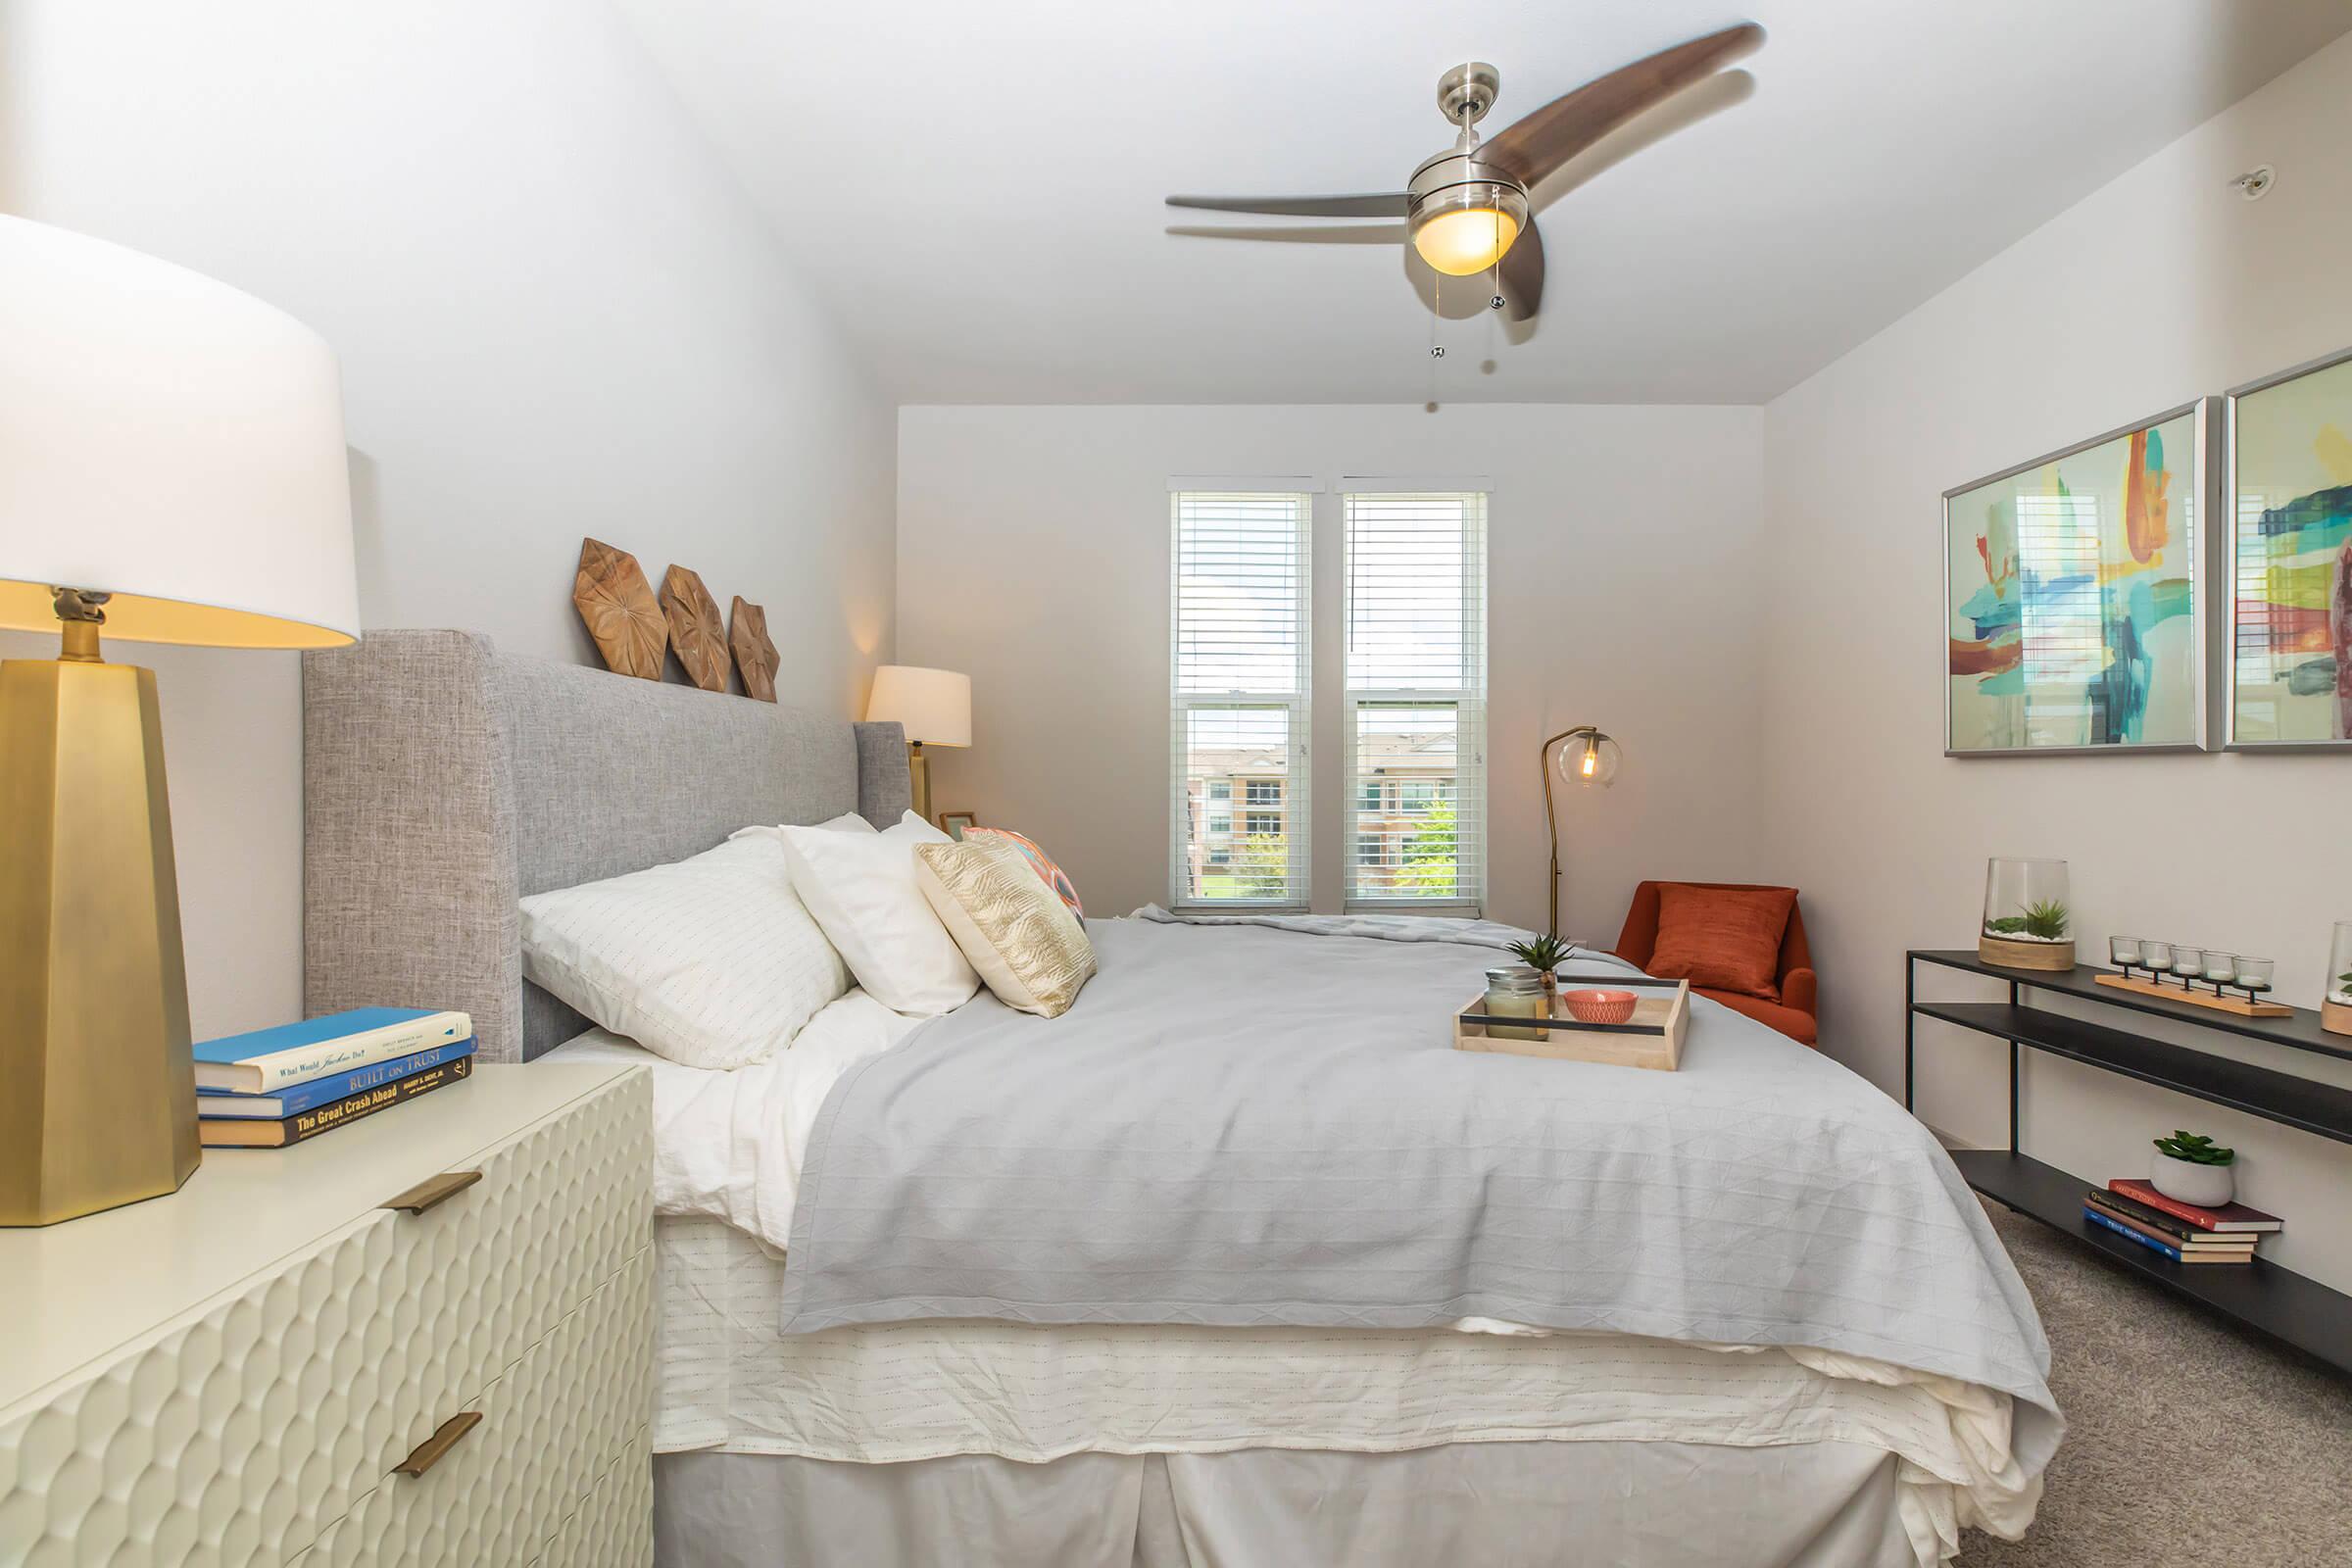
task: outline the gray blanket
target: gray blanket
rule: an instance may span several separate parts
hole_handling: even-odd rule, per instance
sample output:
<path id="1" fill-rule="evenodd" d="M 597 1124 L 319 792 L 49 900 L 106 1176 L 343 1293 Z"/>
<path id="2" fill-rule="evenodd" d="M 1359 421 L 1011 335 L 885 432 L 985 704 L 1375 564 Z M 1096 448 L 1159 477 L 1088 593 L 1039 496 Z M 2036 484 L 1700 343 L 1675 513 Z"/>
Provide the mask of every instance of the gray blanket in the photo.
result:
<path id="1" fill-rule="evenodd" d="M 1448 1023 L 1496 956 L 1487 947 L 1129 919 L 1090 922 L 1101 970 L 1063 1018 L 1043 1020 L 981 997 L 847 1071 L 824 1103 L 811 1134 L 791 1232 L 782 1327 L 793 1334 L 857 1323 L 977 1316 L 1028 1322 L 1432 1327 L 1469 1317 L 1726 1344 L 1813 1346 L 1946 1375 L 2021 1397 L 2017 1453 L 2035 1470 L 2056 1440 L 2044 1343 L 2032 1302 L 1977 1202 L 1932 1136 L 1880 1091 L 1830 1059 L 1729 1009 L 1698 998 L 1679 1073 L 1454 1052 Z"/>

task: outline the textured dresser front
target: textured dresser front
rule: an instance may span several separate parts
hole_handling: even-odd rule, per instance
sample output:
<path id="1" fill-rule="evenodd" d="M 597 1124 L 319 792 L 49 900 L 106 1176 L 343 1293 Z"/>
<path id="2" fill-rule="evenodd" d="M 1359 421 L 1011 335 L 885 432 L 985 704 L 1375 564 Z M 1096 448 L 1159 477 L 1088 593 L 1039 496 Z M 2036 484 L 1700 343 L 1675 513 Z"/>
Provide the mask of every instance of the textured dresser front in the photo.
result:
<path id="1" fill-rule="evenodd" d="M 585 1528 L 578 1562 L 650 1563 L 650 1508 L 615 1504 L 647 1494 L 652 1348 L 650 1079 L 641 1071 L 621 1076 L 499 1139 L 466 1163 L 481 1178 L 418 1213 L 369 1207 L 222 1297 L 175 1317 L 0 1421 L 0 1563 L 44 1565 L 531 1564 Z M 446 1422 L 471 1412 L 481 1418 L 418 1476 L 397 1472 Z"/>

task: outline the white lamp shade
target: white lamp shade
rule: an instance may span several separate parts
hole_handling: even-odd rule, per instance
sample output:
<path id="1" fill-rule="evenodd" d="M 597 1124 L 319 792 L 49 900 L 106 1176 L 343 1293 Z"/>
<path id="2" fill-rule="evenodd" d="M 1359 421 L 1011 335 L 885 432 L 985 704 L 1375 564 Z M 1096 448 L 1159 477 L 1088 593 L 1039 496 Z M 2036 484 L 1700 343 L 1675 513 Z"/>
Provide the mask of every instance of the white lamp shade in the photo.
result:
<path id="1" fill-rule="evenodd" d="M 935 746 L 965 747 L 971 744 L 969 676 L 960 673 L 917 666 L 884 665 L 877 668 L 865 716 L 868 721 L 898 721 L 909 741 Z"/>
<path id="2" fill-rule="evenodd" d="M 124 248 L 0 215 L 0 626 L 55 630 L 54 586 L 110 592 L 103 634 L 110 639 L 262 648 L 329 647 L 356 641 L 360 628 L 338 368 L 325 342 L 283 313 L 217 281 Z"/>

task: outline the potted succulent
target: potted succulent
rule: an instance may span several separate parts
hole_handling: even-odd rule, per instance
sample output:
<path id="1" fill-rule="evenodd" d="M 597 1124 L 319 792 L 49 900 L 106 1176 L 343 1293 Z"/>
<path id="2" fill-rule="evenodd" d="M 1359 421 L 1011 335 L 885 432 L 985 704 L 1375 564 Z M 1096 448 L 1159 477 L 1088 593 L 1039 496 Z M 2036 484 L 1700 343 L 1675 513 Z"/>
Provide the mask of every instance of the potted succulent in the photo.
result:
<path id="1" fill-rule="evenodd" d="M 2223 1206 L 2232 1200 L 2234 1150 L 2215 1145 L 2209 1137 L 2177 1130 L 2173 1136 L 2152 1140 L 2156 1152 L 2151 1164 L 2150 1183 L 2161 1193 L 2181 1202 L 2208 1208 Z"/>
<path id="2" fill-rule="evenodd" d="M 1557 988 L 1556 967 L 1572 955 L 1575 946 L 1553 935 L 1535 936 L 1529 941 L 1510 944 L 1508 950 L 1523 962 L 1536 970 L 1548 1012 Z"/>
<path id="3" fill-rule="evenodd" d="M 2066 861 L 2054 859 L 1996 858 L 1988 861 L 1979 951 L 1982 961 L 1999 966 L 2039 970 L 2069 970 L 2075 963 Z"/>

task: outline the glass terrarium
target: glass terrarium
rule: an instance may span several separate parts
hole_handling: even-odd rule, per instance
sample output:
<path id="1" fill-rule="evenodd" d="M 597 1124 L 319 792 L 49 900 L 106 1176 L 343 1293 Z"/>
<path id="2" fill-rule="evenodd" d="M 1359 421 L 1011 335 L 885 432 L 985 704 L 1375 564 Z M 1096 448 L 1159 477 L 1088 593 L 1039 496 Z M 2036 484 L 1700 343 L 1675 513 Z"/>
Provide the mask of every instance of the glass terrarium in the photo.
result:
<path id="1" fill-rule="evenodd" d="M 2067 861 L 2053 858 L 1994 858 L 1988 860 L 1980 941 L 1980 956 L 1985 962 L 2010 967 L 2044 970 L 2070 970 L 2075 963 Z"/>
<path id="2" fill-rule="evenodd" d="M 2352 920 L 2334 924 L 2322 1011 L 2322 1026 L 2337 1033 L 2352 1034 Z"/>

